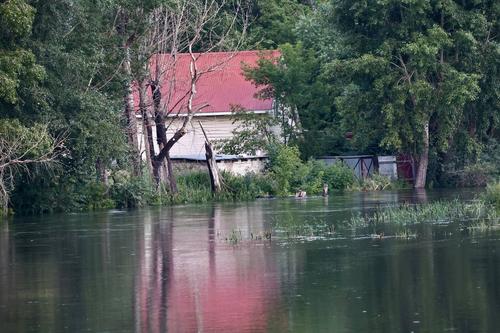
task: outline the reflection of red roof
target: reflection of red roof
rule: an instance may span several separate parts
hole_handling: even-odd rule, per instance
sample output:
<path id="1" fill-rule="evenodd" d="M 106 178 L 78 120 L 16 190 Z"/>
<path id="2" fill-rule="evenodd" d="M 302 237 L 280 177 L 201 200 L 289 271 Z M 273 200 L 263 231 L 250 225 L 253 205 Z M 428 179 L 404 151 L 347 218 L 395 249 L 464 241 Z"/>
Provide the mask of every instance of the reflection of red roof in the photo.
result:
<path id="1" fill-rule="evenodd" d="M 271 110 L 273 101 L 269 99 L 263 100 L 255 96 L 260 89 L 251 82 L 246 80 L 242 70 L 242 65 L 256 66 L 257 61 L 261 56 L 268 57 L 278 57 L 278 51 L 242 51 L 238 52 L 216 52 L 201 54 L 195 54 L 197 58 L 196 64 L 200 73 L 207 72 L 202 74 L 196 86 L 197 92 L 193 104 L 194 108 L 209 103 L 208 107 L 204 108 L 200 113 L 231 112 L 231 105 L 238 105 L 249 111 Z M 175 65 L 172 64 L 172 57 L 168 55 L 160 55 L 155 59 L 160 59 L 164 72 L 161 91 L 165 101 L 171 92 L 168 107 L 169 112 L 185 112 L 188 100 L 187 95 L 190 88 L 190 66 L 191 58 L 189 54 L 179 54 Z M 151 66 L 153 72 L 155 67 L 153 59 Z"/>

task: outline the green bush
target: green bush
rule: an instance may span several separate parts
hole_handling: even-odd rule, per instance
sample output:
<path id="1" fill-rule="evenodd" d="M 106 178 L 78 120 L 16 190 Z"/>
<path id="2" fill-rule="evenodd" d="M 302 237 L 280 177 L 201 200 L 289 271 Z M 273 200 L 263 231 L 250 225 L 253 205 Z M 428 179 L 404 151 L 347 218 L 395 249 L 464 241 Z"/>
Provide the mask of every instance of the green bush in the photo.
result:
<path id="1" fill-rule="evenodd" d="M 183 203 L 202 203 L 210 201 L 213 197 L 211 192 L 210 183 L 208 172 L 197 171 L 189 173 L 182 174 L 177 177 L 177 181 L 178 193 L 174 195 L 169 196 L 170 203 L 174 204 Z"/>
<path id="2" fill-rule="evenodd" d="M 336 189 L 346 189 L 351 187 L 355 183 L 356 179 L 354 174 L 352 170 L 348 166 L 341 162 L 337 162 L 332 165 L 325 168 L 325 176 L 324 181 L 328 184 L 329 188 Z"/>
<path id="3" fill-rule="evenodd" d="M 273 191 L 278 195 L 287 195 L 296 190 L 298 186 L 302 185 L 302 180 L 306 172 L 304 165 L 300 157 L 300 153 L 298 148 L 294 146 L 276 145 L 271 148 L 269 154 L 269 174 L 277 186 Z"/>
<path id="4" fill-rule="evenodd" d="M 126 172 L 121 170 L 114 173 L 112 179 L 112 183 L 109 188 L 109 197 L 115 204 L 115 208 L 134 208 L 143 206 L 150 203 L 154 197 L 152 184 L 146 179 L 138 177 L 132 177 Z"/>
<path id="5" fill-rule="evenodd" d="M 305 163 L 300 159 L 299 151 L 297 147 L 289 147 L 282 145 L 271 148 L 268 170 L 269 168 L 268 177 L 273 180 L 274 187 L 272 192 L 277 195 L 287 195 L 292 194 L 299 190 L 303 190 L 310 194 L 320 194 L 325 183 L 332 189 L 345 189 L 353 185 L 355 181 L 355 177 L 352 170 L 347 166 L 340 162 L 328 166 L 323 162 L 311 160 Z"/>
<path id="6" fill-rule="evenodd" d="M 170 197 L 170 203 L 202 203 L 212 201 L 252 200 L 258 197 L 268 195 L 273 193 L 273 183 L 266 175 L 250 174 L 243 176 L 236 175 L 226 172 L 221 172 L 222 186 L 222 191 L 214 196 L 211 190 L 210 179 L 207 171 L 199 171 L 180 175 L 177 177 L 178 193 Z"/>
<path id="7" fill-rule="evenodd" d="M 109 198 L 108 191 L 105 185 L 99 182 L 91 182 L 84 185 L 82 190 L 81 199 L 81 205 L 82 209 L 88 210 L 103 209 L 107 209 L 114 208 L 116 204 L 113 199 Z"/>
<path id="8" fill-rule="evenodd" d="M 378 191 L 392 189 L 392 182 L 390 178 L 381 175 L 377 173 L 373 173 L 369 178 L 362 179 L 349 188 L 352 190 L 365 191 Z"/>
<path id="9" fill-rule="evenodd" d="M 224 172 L 222 176 L 224 184 L 224 192 L 228 194 L 232 200 L 251 200 L 262 196 L 266 196 L 272 193 L 273 189 L 272 184 L 268 181 L 268 177 L 261 175 L 251 173 L 244 176 L 237 176 Z"/>
<path id="10" fill-rule="evenodd" d="M 325 173 L 326 167 L 324 163 L 312 160 L 310 160 L 304 164 L 298 174 L 302 177 L 300 184 L 296 190 L 303 190 L 311 194 L 320 194 L 322 191 L 323 185 L 325 182 Z"/>

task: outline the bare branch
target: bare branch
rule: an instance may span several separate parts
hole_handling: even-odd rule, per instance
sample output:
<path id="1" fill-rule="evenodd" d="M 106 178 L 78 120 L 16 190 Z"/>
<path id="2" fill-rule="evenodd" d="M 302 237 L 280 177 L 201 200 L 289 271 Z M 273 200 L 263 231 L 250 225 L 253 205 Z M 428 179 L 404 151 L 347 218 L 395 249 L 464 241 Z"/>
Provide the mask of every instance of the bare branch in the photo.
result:
<path id="1" fill-rule="evenodd" d="M 58 158 L 67 151 L 64 145 L 67 135 L 64 133 L 55 138 L 50 137 L 46 127 L 38 127 L 35 134 L 31 132 L 36 128 L 30 128 L 19 127 L 12 133 L 4 133 L 0 139 L 0 211 L 6 213 L 8 208 L 10 193 L 13 189 L 16 175 L 23 173 L 30 175 L 31 168 L 36 167 L 50 168 L 53 164 L 57 163 Z"/>

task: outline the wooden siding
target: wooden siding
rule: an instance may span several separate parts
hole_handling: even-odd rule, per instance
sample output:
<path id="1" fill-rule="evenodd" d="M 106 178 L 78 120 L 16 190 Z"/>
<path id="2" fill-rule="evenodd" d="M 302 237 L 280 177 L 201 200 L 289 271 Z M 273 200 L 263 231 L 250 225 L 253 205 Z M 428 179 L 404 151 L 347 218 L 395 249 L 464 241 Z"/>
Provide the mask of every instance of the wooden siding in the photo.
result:
<path id="1" fill-rule="evenodd" d="M 204 144 L 205 140 L 201 129 L 198 122 L 200 120 L 210 140 L 213 144 L 216 140 L 226 139 L 232 137 L 232 132 L 237 126 L 237 124 L 233 124 L 233 120 L 230 115 L 225 116 L 203 116 L 195 117 L 190 125 L 188 125 L 188 133 L 177 142 L 173 147 L 171 151 L 171 156 L 182 155 L 197 155 L 205 153 Z M 167 131 L 167 137 L 171 137 L 177 128 L 181 127 L 181 119 L 175 119 Z M 142 122 L 138 122 L 140 123 L 138 134 L 142 153 L 144 150 L 144 138 L 142 134 Z M 158 148 L 155 136 L 155 151 L 158 152 Z M 155 133 L 154 127 L 152 132 Z"/>

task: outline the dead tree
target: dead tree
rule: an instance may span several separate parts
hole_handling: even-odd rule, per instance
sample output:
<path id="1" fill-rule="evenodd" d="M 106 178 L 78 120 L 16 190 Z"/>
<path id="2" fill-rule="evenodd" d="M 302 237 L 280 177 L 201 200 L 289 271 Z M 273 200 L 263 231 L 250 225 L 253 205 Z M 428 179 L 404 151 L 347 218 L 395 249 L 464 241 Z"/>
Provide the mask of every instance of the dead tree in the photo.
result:
<path id="1" fill-rule="evenodd" d="M 228 38 L 235 28 L 237 22 L 242 23 L 240 35 L 244 36 L 246 29 L 246 15 L 243 7 L 237 5 L 229 21 L 227 15 L 221 15 L 229 3 L 224 0 L 176 0 L 166 5 L 160 6 L 151 13 L 149 34 L 144 36 L 146 48 L 144 59 L 149 59 L 144 63 L 150 76 L 148 82 L 152 104 L 144 101 L 149 95 L 143 93 L 139 94 L 140 104 L 146 106 L 146 111 L 142 113 L 146 128 L 144 132 L 145 140 L 148 144 L 153 178 L 158 188 L 163 184 L 168 185 L 172 194 L 178 191 L 170 157 L 170 152 L 173 146 L 187 133 L 194 115 L 209 104 L 194 105 L 193 101 L 197 93 L 197 84 L 200 78 L 207 73 L 221 69 L 226 62 L 230 60 L 231 56 L 206 68 L 199 68 L 198 60 L 206 54 L 214 50 L 227 49 L 237 49 L 242 37 L 232 44 L 228 44 Z M 189 66 L 189 85 L 181 95 L 174 93 L 179 87 L 176 77 L 176 72 L 180 66 L 178 61 L 181 54 L 189 56 L 189 62 L 183 65 Z M 155 152 L 153 136 L 155 136 L 159 150 Z M 168 128 L 174 129 L 171 137 L 167 137 Z M 202 48 L 202 52 L 194 52 L 195 47 Z M 150 129 L 154 125 L 155 130 Z"/>
<path id="2" fill-rule="evenodd" d="M 211 188 L 213 193 L 217 193 L 221 192 L 221 179 L 216 160 L 215 151 L 214 153 L 213 147 L 205 131 L 201 122 L 198 122 L 205 138 L 206 161 L 211 183 Z"/>

